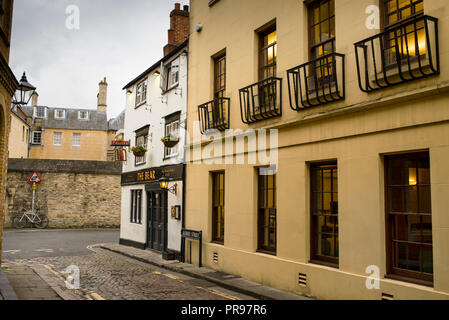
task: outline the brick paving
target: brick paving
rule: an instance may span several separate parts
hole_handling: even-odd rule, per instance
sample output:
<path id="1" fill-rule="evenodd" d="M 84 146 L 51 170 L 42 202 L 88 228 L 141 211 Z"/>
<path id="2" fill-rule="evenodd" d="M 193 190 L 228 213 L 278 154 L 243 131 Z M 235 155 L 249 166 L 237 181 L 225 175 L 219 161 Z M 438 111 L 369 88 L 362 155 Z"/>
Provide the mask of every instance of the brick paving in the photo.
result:
<path id="1" fill-rule="evenodd" d="M 29 274 L 34 270 L 52 286 L 64 299 L 129 300 L 220 300 L 253 299 L 247 296 L 227 290 L 205 280 L 195 279 L 185 275 L 159 268 L 100 249 L 93 249 L 94 252 L 86 256 L 54 257 L 42 257 L 24 260 L 4 261 L 7 265 L 11 263 L 24 266 L 21 272 Z M 72 265 L 77 266 L 80 270 L 80 290 L 69 290 L 65 288 L 66 268 Z M 18 295 L 20 299 L 27 294 L 35 297 L 42 293 L 42 299 L 60 299 L 59 295 L 50 296 L 46 293 L 26 285 L 19 285 Z M 10 280 L 14 288 L 16 279 Z"/>

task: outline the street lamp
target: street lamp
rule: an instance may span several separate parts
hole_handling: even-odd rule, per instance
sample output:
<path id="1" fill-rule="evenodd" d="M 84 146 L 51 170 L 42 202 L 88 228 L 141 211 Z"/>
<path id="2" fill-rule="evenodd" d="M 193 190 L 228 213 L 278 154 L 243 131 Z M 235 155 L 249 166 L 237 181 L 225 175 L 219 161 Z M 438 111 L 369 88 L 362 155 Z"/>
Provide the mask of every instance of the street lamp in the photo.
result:
<path id="1" fill-rule="evenodd" d="M 176 183 L 171 187 L 170 188 L 168 187 L 169 179 L 164 176 L 163 177 L 159 179 L 160 187 L 162 190 L 166 190 L 171 193 L 175 195 L 177 194 L 177 185 Z"/>
<path id="2" fill-rule="evenodd" d="M 16 91 L 13 98 L 13 103 L 17 105 L 27 105 L 36 89 L 36 88 L 29 83 L 24 72 L 22 77 L 19 83 L 19 87 Z"/>

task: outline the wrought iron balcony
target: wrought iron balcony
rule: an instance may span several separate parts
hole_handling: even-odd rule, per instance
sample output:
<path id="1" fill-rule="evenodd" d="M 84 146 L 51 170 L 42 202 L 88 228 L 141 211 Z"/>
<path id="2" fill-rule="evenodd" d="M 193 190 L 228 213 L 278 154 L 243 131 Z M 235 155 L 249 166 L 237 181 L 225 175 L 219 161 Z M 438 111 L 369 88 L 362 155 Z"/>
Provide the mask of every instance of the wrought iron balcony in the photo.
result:
<path id="1" fill-rule="evenodd" d="M 276 117 L 282 115 L 282 78 L 271 77 L 246 87 L 239 90 L 241 115 L 242 122 L 248 124 Z"/>
<path id="2" fill-rule="evenodd" d="M 308 62 L 287 71 L 289 96 L 290 105 L 293 110 L 299 111 L 305 108 L 321 105 L 345 99 L 345 55 L 337 53 L 331 53 Z"/>
<path id="3" fill-rule="evenodd" d="M 359 83 L 360 89 L 364 92 L 370 92 L 402 83 L 424 78 L 435 75 L 440 73 L 439 43 L 438 40 L 438 19 L 436 18 L 424 15 L 405 22 L 376 35 L 359 42 L 355 43 L 355 50 Z"/>
<path id="4" fill-rule="evenodd" d="M 230 98 L 223 98 L 218 98 L 198 106 L 198 110 L 200 125 L 201 134 L 205 134 L 209 130 L 215 129 L 221 131 L 229 129 L 230 102 Z"/>

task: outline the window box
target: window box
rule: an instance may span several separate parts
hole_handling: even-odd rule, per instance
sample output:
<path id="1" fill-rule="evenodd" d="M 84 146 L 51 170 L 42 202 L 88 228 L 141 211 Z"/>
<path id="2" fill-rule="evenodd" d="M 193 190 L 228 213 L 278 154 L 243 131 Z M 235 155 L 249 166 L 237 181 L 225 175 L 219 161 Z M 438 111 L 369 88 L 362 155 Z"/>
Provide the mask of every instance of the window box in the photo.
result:
<path id="1" fill-rule="evenodd" d="M 146 150 L 145 146 L 140 145 L 132 148 L 131 151 L 133 152 L 134 156 L 139 157 L 144 157 L 147 151 L 147 148 Z"/>
<path id="2" fill-rule="evenodd" d="M 179 142 L 179 138 L 174 136 L 169 136 L 171 135 L 167 136 L 166 136 L 160 140 L 163 142 L 164 146 L 168 148 L 172 148 L 176 146 Z"/>

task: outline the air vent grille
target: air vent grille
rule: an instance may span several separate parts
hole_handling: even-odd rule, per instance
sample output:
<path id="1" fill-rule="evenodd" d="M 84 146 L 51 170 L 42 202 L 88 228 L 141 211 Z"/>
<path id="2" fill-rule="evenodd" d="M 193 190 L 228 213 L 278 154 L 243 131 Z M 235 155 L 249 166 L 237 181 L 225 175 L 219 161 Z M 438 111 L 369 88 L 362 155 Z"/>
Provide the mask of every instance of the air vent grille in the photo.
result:
<path id="1" fill-rule="evenodd" d="M 298 273 L 298 284 L 303 287 L 307 287 L 307 275 L 302 273 Z"/>
<path id="2" fill-rule="evenodd" d="M 394 300 L 394 296 L 390 294 L 384 293 L 382 293 L 382 300 Z"/>
<path id="3" fill-rule="evenodd" d="M 218 253 L 216 252 L 214 252 L 213 255 L 213 262 L 217 264 L 219 262 L 218 258 L 219 259 Z"/>

